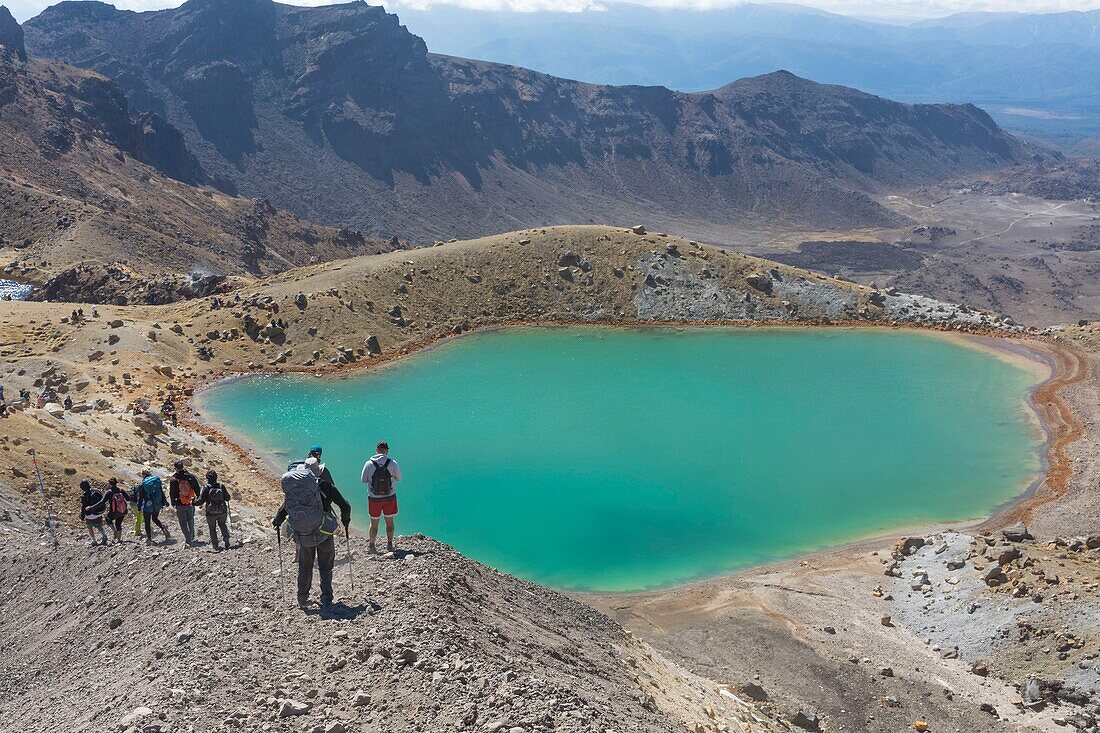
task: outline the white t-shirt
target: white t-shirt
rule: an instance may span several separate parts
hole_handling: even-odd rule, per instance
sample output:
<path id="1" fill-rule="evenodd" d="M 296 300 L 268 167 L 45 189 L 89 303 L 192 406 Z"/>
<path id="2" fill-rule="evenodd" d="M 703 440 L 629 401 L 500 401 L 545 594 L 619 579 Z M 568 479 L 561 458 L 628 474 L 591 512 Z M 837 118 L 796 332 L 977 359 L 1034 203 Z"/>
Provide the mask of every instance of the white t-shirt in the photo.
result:
<path id="1" fill-rule="evenodd" d="M 390 496 L 395 495 L 398 482 L 403 478 L 399 467 L 396 461 L 383 454 L 376 454 L 364 464 L 361 476 L 362 482 L 370 487 L 372 478 L 378 467 L 385 464 L 391 475 L 391 483 L 393 490 L 384 496 Z M 382 498 L 382 496 L 373 494 L 373 490 L 371 490 L 371 496 L 378 498 Z M 386 464 L 387 458 L 389 462 Z"/>

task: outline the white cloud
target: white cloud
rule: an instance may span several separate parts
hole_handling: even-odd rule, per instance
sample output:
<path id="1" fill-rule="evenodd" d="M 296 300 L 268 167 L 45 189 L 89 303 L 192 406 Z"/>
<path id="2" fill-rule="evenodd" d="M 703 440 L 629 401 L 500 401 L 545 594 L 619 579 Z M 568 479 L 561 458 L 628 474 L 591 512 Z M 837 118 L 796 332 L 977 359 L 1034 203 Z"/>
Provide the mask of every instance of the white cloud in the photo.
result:
<path id="1" fill-rule="evenodd" d="M 989 11 L 1050 12 L 1095 9 L 1100 7 L 1100 0 L 804 0 L 803 4 L 838 13 L 889 18 L 924 18 L 941 16 L 959 12 Z M 526 11 L 551 10 L 575 12 L 600 8 L 601 0 L 400 0 L 381 3 L 398 12 L 401 6 L 422 9 L 441 4 L 450 4 L 471 8 Z M 659 7 L 719 8 L 740 4 L 745 0 L 631 0 L 638 3 Z M 15 17 L 22 22 L 38 13 L 51 3 L 47 0 L 0 0 L 9 7 Z M 180 0 L 117 0 L 114 4 L 120 8 L 135 10 L 151 10 L 181 5 Z M 281 0 L 295 5 L 314 6 L 330 4 L 332 0 Z"/>

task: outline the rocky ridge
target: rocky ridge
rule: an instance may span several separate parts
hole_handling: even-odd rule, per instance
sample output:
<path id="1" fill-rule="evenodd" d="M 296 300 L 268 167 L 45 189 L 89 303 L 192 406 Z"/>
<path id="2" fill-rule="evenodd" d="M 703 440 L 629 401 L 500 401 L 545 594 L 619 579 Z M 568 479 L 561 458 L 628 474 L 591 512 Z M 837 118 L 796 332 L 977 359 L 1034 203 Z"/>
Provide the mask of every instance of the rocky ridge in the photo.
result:
<path id="1" fill-rule="evenodd" d="M 247 516 L 233 524 L 245 543 L 223 553 L 174 545 L 145 548 L 143 542 L 88 549 L 66 530 L 58 549 L 48 542 L 2 540 L 6 556 L 0 568 L 3 637 L 0 641 L 0 727 L 34 733 L 68 729 L 161 733 L 195 730 L 346 732 L 359 730 L 582 731 L 760 731 L 789 731 L 768 706 L 757 706 L 666 661 L 597 612 L 566 597 L 467 560 L 445 546 L 423 537 L 404 538 L 396 555 L 368 556 L 365 541 L 357 537 L 349 543 L 352 564 L 342 547 L 336 573 L 338 602 L 330 611 L 305 613 L 280 598 L 278 548 L 269 529 L 265 536 Z M 58 695 L 80 701 L 58 708 Z M 294 568 L 288 556 L 283 562 L 292 584 Z"/>
<path id="2" fill-rule="evenodd" d="M 753 222 L 796 222 L 826 228 L 897 224 L 901 219 L 872 200 L 870 193 L 990 170 L 1048 154 L 1006 135 L 984 112 L 970 105 L 906 105 L 845 88 L 816 84 L 783 71 L 738 81 L 711 92 L 685 94 L 658 87 L 617 87 L 580 83 L 509 66 L 434 55 L 391 14 L 361 2 L 305 9 L 263 0 L 191 0 L 179 8 L 151 13 L 124 12 L 100 2 L 61 2 L 24 24 L 30 54 L 60 60 L 108 74 L 124 87 L 136 109 L 159 113 L 180 130 L 205 169 L 230 182 L 245 195 L 262 198 L 311 220 L 417 241 L 511 230 L 524 225 L 623 221 L 642 217 L 693 236 L 715 238 L 730 227 Z"/>

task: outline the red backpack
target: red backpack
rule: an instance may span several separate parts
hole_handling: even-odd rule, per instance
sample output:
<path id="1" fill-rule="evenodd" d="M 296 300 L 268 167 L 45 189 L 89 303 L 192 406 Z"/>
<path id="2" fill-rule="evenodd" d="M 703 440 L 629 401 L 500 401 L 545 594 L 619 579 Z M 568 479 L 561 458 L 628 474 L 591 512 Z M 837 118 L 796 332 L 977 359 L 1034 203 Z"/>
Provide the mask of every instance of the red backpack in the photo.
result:
<path id="1" fill-rule="evenodd" d="M 128 512 L 128 502 L 126 497 L 121 491 L 117 491 L 111 494 L 110 503 L 110 514 L 115 517 L 122 517 Z"/>

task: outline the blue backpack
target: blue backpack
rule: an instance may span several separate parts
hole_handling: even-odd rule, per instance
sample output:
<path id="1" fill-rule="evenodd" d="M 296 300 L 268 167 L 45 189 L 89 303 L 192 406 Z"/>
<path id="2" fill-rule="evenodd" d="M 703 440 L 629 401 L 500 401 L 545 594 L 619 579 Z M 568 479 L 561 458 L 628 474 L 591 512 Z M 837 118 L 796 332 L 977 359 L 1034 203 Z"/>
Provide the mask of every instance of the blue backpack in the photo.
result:
<path id="1" fill-rule="evenodd" d="M 143 498 L 142 507 L 142 511 L 148 513 L 152 513 L 160 511 L 164 504 L 164 496 L 162 483 L 159 477 L 155 476 L 150 476 L 143 479 L 142 484 L 142 494 Z"/>

